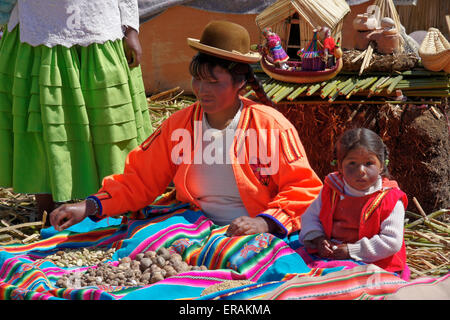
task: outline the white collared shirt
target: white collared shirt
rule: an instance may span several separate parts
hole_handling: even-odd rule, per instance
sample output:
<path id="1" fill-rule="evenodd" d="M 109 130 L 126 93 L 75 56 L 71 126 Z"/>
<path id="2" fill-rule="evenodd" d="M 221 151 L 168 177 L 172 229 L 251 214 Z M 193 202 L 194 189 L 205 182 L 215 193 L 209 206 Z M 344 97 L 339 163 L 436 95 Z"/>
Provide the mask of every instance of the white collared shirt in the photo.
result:
<path id="1" fill-rule="evenodd" d="M 203 155 L 201 164 L 192 164 L 189 169 L 187 175 L 187 187 L 191 194 L 198 202 L 202 210 L 208 218 L 218 225 L 225 225 L 230 224 L 235 218 L 249 215 L 243 203 L 237 186 L 233 169 L 228 156 L 232 143 L 239 121 L 243 105 L 241 101 L 241 106 L 231 122 L 224 130 L 213 129 L 209 124 L 205 112 L 203 115 L 202 124 L 202 128 L 204 140 L 202 153 Z M 210 147 L 214 145 L 214 149 Z"/>

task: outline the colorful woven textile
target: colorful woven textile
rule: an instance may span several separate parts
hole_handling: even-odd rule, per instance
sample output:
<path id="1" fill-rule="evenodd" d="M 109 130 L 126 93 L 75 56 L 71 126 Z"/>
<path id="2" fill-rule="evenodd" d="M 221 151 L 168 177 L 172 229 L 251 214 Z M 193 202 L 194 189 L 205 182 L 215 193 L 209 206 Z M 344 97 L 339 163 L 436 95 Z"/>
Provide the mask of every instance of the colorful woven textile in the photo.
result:
<path id="1" fill-rule="evenodd" d="M 267 41 L 267 45 L 270 50 L 272 56 L 273 62 L 278 63 L 285 62 L 289 60 L 289 56 L 286 53 L 281 44 L 281 42 L 280 38 L 277 34 L 274 34 L 266 36 Z"/>
<path id="2" fill-rule="evenodd" d="M 230 238 L 225 235 L 226 228 L 215 225 L 200 212 L 175 205 L 162 208 L 163 216 L 152 208 L 145 212 L 152 212 L 153 218 L 142 220 L 130 220 L 123 225 L 116 219 L 104 220 L 97 223 L 86 221 L 65 231 L 57 233 L 48 229 L 43 233 L 47 238 L 31 244 L 0 246 L 0 299 L 37 299 L 106 300 L 129 299 L 137 300 L 207 299 L 264 299 L 345 298 L 377 297 L 395 290 L 406 282 L 373 266 L 368 267 L 349 261 L 334 262 L 320 261 L 306 254 L 295 235 L 282 240 L 270 234 L 262 234 Z M 182 273 L 151 285 L 134 287 L 91 286 L 77 289 L 60 288 L 55 285 L 57 280 L 62 274 L 70 272 L 82 272 L 91 266 L 66 268 L 58 267 L 51 260 L 41 259 L 63 248 L 105 247 L 116 249 L 111 263 L 125 256 L 135 257 L 138 253 L 170 246 L 180 253 L 190 265 L 206 265 L 209 270 Z M 256 283 L 201 296 L 203 289 L 226 280 L 250 280 Z M 377 286 L 381 286 L 381 290 L 367 290 L 371 288 L 357 285 L 362 281 Z M 348 277 L 356 281 L 345 282 Z M 356 291 L 350 288 L 355 286 L 359 287 Z"/>
<path id="3" fill-rule="evenodd" d="M 0 299 L 53 299 L 57 298 L 70 299 L 117 299 L 126 297 L 132 299 L 190 299 L 199 297 L 203 289 L 211 285 L 224 280 L 248 279 L 254 281 L 281 281 L 286 274 L 308 272 L 309 268 L 304 264 L 302 259 L 282 240 L 268 234 L 232 238 L 225 236 L 226 227 L 217 227 L 199 211 L 186 210 L 182 208 L 162 216 L 157 216 L 150 220 L 131 220 L 126 224 L 102 227 L 86 232 L 63 231 L 38 242 L 27 245 L 11 245 L 0 248 Z M 60 268 L 48 260 L 35 261 L 62 248 L 77 248 L 94 246 L 112 247 L 116 249 L 113 260 L 127 256 L 134 258 L 139 252 L 172 246 L 183 255 L 184 260 L 193 265 L 205 265 L 212 271 L 194 271 L 178 275 L 164 280 L 154 285 L 145 287 L 119 288 L 100 287 L 77 289 L 63 289 L 55 287 L 56 280 L 64 273 L 74 271 L 83 271 L 87 267 L 75 268 Z"/>
<path id="4" fill-rule="evenodd" d="M 426 277 L 407 282 L 386 271 L 374 265 L 361 265 L 354 268 L 338 271 L 321 276 L 299 275 L 282 283 L 278 282 L 250 285 L 243 287 L 210 294 L 207 298 L 221 300 L 249 300 L 253 299 L 274 300 L 330 300 L 335 299 L 344 300 L 377 300 L 397 298 L 397 292 L 401 290 L 407 290 L 409 299 L 450 299 L 449 286 L 450 273 L 437 279 Z M 425 297 L 423 286 L 428 289 Z M 433 290 L 433 287 L 439 288 L 440 292 Z M 399 299 L 405 298 L 405 293 Z"/>

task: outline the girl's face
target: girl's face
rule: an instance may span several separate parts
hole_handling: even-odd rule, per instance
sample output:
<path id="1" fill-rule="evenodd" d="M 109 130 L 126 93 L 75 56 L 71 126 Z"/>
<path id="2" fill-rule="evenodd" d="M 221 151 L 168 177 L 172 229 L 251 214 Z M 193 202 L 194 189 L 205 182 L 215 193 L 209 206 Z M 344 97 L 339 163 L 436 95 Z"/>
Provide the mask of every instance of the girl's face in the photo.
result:
<path id="1" fill-rule="evenodd" d="M 214 77 L 202 78 L 192 78 L 192 89 L 204 111 L 208 114 L 214 114 L 234 107 L 239 101 L 238 97 L 240 89 L 244 85 L 244 81 L 234 84 L 232 77 L 228 71 L 220 66 L 216 66 L 212 71 Z"/>
<path id="2" fill-rule="evenodd" d="M 370 187 L 375 184 L 383 168 L 381 162 L 375 154 L 369 151 L 364 147 L 358 147 L 348 152 L 346 156 L 339 165 L 339 169 L 348 184 L 355 189 L 361 191 L 367 190 Z"/>

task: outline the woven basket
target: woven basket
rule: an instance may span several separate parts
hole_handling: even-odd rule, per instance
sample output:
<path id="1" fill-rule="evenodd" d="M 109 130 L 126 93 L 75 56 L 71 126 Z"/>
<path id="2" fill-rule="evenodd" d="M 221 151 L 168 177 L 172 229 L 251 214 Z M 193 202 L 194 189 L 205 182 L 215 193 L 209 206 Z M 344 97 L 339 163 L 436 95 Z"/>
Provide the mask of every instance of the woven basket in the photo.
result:
<path id="1" fill-rule="evenodd" d="M 422 60 L 422 62 L 425 68 L 432 71 L 439 71 L 443 70 L 447 73 L 450 73 L 450 44 L 447 40 L 439 30 L 435 28 L 429 28 L 428 32 L 423 41 L 419 49 L 419 54 Z"/>

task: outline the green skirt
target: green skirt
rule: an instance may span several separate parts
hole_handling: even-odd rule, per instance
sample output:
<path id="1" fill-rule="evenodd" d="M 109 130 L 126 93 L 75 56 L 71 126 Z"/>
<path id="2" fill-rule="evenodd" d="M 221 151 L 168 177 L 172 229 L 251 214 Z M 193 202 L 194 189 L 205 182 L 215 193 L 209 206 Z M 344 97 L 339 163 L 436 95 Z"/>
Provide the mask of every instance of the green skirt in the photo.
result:
<path id="1" fill-rule="evenodd" d="M 12 187 L 15 192 L 35 194 L 52 194 L 54 200 L 59 202 L 84 198 L 98 190 L 104 176 L 122 172 L 127 154 L 149 136 L 152 130 L 140 67 L 129 69 L 121 40 L 109 41 L 103 44 L 93 44 L 86 47 L 76 46 L 69 48 L 61 46 L 50 48 L 42 45 L 35 47 L 20 42 L 19 26 L 10 32 L 5 31 L 0 44 L 0 187 Z"/>

